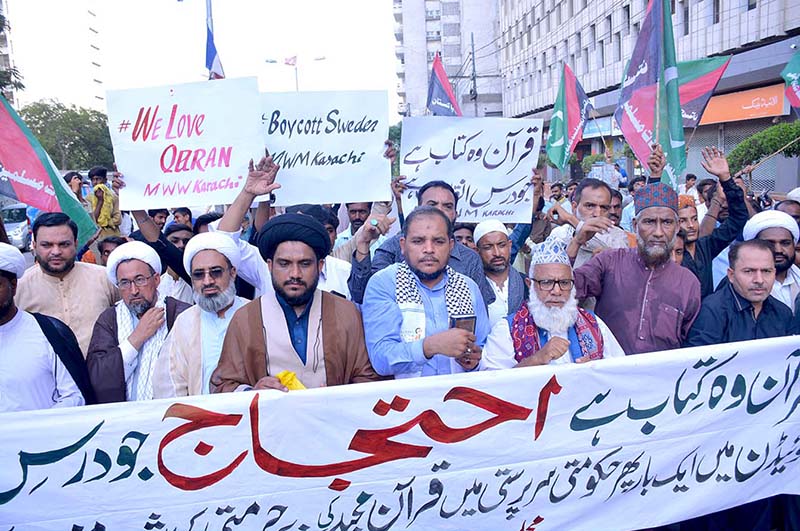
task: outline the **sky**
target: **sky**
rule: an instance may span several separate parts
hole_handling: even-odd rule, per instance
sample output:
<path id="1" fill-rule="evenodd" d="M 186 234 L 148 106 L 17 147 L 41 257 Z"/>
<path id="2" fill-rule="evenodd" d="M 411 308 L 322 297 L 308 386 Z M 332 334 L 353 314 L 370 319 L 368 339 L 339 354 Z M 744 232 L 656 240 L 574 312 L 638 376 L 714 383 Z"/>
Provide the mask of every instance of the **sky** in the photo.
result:
<path id="1" fill-rule="evenodd" d="M 103 82 L 106 89 L 149 87 L 207 79 L 205 65 L 205 25 L 206 7 L 203 0 L 8 0 L 15 65 L 22 71 L 28 89 L 21 95 L 24 101 L 52 98 L 70 102 L 81 99 L 81 86 L 68 80 L 76 72 L 74 55 L 69 49 L 85 50 L 87 46 L 86 8 L 96 11 L 99 23 Z M 213 0 L 213 15 L 215 43 L 227 78 L 257 76 L 261 92 L 295 91 L 295 69 L 284 64 L 284 58 L 297 56 L 299 90 L 387 90 L 390 123 L 398 122 L 393 25 L 391 0 L 294 0 L 290 1 L 240 0 Z M 267 59 L 277 60 L 275 64 L 266 63 Z"/>

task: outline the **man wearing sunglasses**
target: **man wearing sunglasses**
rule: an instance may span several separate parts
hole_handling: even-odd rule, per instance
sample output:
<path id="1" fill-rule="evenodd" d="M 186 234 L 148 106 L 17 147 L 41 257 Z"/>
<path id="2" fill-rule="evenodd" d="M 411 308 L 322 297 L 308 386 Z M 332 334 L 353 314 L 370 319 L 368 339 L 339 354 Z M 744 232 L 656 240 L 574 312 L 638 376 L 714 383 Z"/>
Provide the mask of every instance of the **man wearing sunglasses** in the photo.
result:
<path id="1" fill-rule="evenodd" d="M 154 390 L 155 398 L 160 398 L 208 394 L 210 378 L 219 361 L 226 332 L 235 312 L 249 301 L 236 296 L 236 278 L 241 256 L 237 243 L 224 234 L 205 232 L 193 237 L 186 244 L 183 255 L 184 269 L 191 274 L 194 306 L 177 317 L 156 364 Z"/>
<path id="2" fill-rule="evenodd" d="M 118 246 L 109 256 L 106 269 L 108 278 L 119 290 L 122 301 L 102 313 L 95 324 L 88 350 L 87 362 L 90 380 L 99 403 L 149 400 L 154 398 L 153 385 L 156 361 L 178 314 L 187 309 L 188 305 L 171 297 L 165 297 L 159 291 L 162 264 L 156 251 L 142 242 L 134 241 Z"/>
<path id="3" fill-rule="evenodd" d="M 530 269 L 531 289 L 528 303 L 521 306 L 518 311 L 499 321 L 494 325 L 487 339 L 483 354 L 482 369 L 498 369 L 551 364 L 580 363 L 607 358 L 625 356 L 624 352 L 608 327 L 590 311 L 577 306 L 572 268 L 565 244 L 559 238 L 549 238 L 544 242 L 535 246 L 531 253 L 532 260 Z"/>

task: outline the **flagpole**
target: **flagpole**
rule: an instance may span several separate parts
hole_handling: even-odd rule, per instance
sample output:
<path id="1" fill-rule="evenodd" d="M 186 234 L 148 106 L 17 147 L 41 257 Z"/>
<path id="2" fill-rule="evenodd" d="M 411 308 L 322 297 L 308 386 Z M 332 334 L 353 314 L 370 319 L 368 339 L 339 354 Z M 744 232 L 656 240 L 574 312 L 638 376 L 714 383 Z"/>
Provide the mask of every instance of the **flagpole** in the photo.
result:
<path id="1" fill-rule="evenodd" d="M 604 153 L 607 147 L 606 141 L 602 132 L 602 129 L 598 121 L 597 121 L 595 115 L 594 117 L 595 112 L 593 110 L 591 117 L 597 128 L 602 141 L 604 146 Z M 613 121 L 613 116 L 611 118 Z M 612 148 L 612 152 L 613 154 L 613 150 Z"/>

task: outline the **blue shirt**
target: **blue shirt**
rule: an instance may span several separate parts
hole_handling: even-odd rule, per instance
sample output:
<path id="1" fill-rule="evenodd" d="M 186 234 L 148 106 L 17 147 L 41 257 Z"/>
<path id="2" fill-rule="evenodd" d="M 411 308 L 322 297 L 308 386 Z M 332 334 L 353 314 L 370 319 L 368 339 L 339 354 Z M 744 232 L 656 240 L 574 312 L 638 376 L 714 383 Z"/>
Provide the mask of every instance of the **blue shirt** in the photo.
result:
<path id="1" fill-rule="evenodd" d="M 306 364 L 306 349 L 308 337 L 308 333 L 309 315 L 312 301 L 309 301 L 301 315 L 297 316 L 295 309 L 286 302 L 280 294 L 276 293 L 276 298 L 284 313 L 288 330 L 293 347 L 304 365 Z"/>
<path id="2" fill-rule="evenodd" d="M 461 369 L 452 358 L 437 353 L 427 360 L 423 351 L 423 339 L 404 343 L 400 335 L 403 316 L 396 300 L 396 277 L 398 264 L 393 264 L 372 275 L 367 286 L 362 307 L 362 313 L 367 349 L 372 366 L 378 374 L 385 376 L 408 373 L 421 372 L 423 376 L 448 374 Z M 415 277 L 416 284 L 422 299 L 425 316 L 425 337 L 450 329 L 450 322 L 445 297 L 447 274 L 432 288 L 428 288 Z M 483 347 L 490 330 L 487 310 L 477 285 L 472 279 L 466 277 L 476 315 L 476 345 Z"/>
<path id="3" fill-rule="evenodd" d="M 633 201 L 623 208 L 620 225 L 622 229 L 628 232 L 634 232 L 633 229 L 632 223 L 635 216 L 635 205 Z"/>

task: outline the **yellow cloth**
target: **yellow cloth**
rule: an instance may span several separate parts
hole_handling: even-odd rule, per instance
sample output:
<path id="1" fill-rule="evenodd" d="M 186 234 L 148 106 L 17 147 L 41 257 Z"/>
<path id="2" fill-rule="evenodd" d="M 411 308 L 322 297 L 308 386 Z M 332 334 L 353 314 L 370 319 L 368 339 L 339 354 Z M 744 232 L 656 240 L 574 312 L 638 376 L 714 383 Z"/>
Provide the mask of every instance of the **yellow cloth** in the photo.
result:
<path id="1" fill-rule="evenodd" d="M 279 372 L 276 376 L 281 383 L 290 390 L 302 390 L 306 388 L 298 378 L 296 374 L 291 371 L 286 370 Z"/>
<path id="2" fill-rule="evenodd" d="M 103 197 L 103 204 L 95 221 L 100 228 L 114 230 L 118 232 L 118 227 L 121 220 L 121 215 L 117 206 L 115 213 L 115 205 L 117 205 L 116 194 L 105 184 L 99 184 L 94 187 L 93 192 L 98 190 L 102 191 Z M 97 206 L 97 197 L 92 193 L 90 197 L 93 213 Z"/>
<path id="3" fill-rule="evenodd" d="M 75 334 L 84 356 L 86 356 L 95 323 L 104 310 L 114 305 L 119 299 L 118 289 L 108 281 L 105 267 L 76 261 L 73 269 L 61 279 L 45 274 L 37 264 L 29 268 L 18 282 L 15 298 L 16 305 L 22 310 L 30 312 L 38 312 L 57 318 L 69 326 Z"/>

